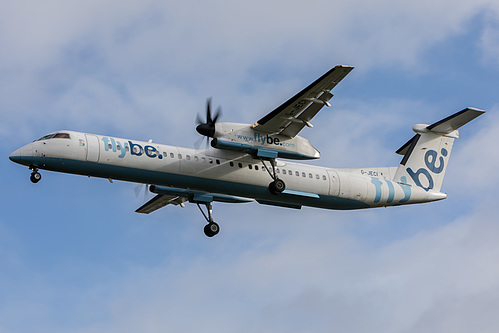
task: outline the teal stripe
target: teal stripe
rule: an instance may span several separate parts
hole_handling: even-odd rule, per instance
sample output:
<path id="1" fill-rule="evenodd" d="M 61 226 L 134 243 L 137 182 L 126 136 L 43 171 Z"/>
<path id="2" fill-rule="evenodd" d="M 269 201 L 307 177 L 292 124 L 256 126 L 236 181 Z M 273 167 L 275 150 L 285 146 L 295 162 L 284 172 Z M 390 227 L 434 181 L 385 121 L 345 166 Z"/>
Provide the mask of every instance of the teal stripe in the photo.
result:
<path id="1" fill-rule="evenodd" d="M 360 201 L 331 196 L 319 195 L 312 197 L 293 195 L 275 195 L 271 194 L 266 186 L 262 186 L 212 179 L 204 178 L 193 176 L 119 166 L 100 163 L 58 158 L 42 158 L 32 157 L 32 163 L 40 169 L 59 172 L 83 175 L 102 178 L 110 178 L 124 181 L 192 189 L 200 191 L 220 193 L 237 196 L 259 199 L 269 202 L 281 203 L 306 206 L 329 209 L 347 210 L 356 209 L 369 208 L 369 205 Z"/>

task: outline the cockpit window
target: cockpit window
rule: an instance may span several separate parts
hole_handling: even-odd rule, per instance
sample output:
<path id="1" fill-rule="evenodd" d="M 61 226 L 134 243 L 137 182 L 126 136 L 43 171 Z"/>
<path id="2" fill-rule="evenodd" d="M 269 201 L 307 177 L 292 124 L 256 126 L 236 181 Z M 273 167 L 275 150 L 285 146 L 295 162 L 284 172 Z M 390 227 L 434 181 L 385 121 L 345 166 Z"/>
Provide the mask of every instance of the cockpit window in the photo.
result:
<path id="1" fill-rule="evenodd" d="M 52 138 L 61 138 L 70 139 L 70 137 L 68 133 L 58 133 Z"/>
<path id="2" fill-rule="evenodd" d="M 52 138 L 56 135 L 54 134 L 50 134 L 46 135 L 36 141 L 38 141 L 47 140 Z"/>
<path id="3" fill-rule="evenodd" d="M 67 133 L 54 133 L 46 135 L 41 138 L 36 141 L 39 141 L 46 140 L 54 138 L 59 138 L 70 139 L 70 135 Z"/>

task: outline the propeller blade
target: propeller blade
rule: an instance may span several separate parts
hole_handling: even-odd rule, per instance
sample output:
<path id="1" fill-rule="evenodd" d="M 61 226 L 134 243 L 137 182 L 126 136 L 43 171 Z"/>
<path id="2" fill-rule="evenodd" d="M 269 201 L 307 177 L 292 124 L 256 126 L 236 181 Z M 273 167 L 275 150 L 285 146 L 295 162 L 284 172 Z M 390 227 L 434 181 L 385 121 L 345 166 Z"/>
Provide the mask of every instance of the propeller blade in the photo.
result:
<path id="1" fill-rule="evenodd" d="M 211 107 L 211 97 L 207 99 L 206 114 L 206 122 L 203 122 L 198 113 L 196 120 L 197 124 L 196 131 L 200 134 L 207 137 L 214 137 L 216 129 L 215 125 L 218 119 L 222 115 L 221 107 L 218 107 L 214 118 L 212 118 Z"/>
<path id="2" fill-rule="evenodd" d="M 200 115 L 199 116 L 199 112 L 196 117 L 196 124 L 199 125 L 203 124 L 204 123 Z"/>
<path id="3" fill-rule="evenodd" d="M 206 117 L 207 119 L 206 124 L 212 124 L 213 122 L 211 116 L 211 98 L 208 98 L 207 101 L 207 117 Z"/>
<path id="4" fill-rule="evenodd" d="M 139 197 L 141 192 L 143 192 L 143 198 L 145 201 L 148 197 L 148 191 L 149 185 L 147 184 L 139 184 L 137 185 L 136 185 L 134 190 L 137 198 Z"/>
<path id="5" fill-rule="evenodd" d="M 215 116 L 213 120 L 213 124 L 215 124 L 216 123 L 218 118 L 222 115 L 222 110 L 220 105 L 217 109 Z"/>

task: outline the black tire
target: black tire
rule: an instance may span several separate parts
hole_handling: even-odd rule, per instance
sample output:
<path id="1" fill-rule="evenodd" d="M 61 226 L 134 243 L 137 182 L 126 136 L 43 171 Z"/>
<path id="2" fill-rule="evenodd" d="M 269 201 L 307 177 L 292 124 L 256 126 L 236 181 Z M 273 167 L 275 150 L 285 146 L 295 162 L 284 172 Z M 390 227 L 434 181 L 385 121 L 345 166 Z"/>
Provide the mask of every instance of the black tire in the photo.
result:
<path id="1" fill-rule="evenodd" d="M 220 230 L 220 228 L 218 224 L 214 222 L 211 222 L 204 227 L 204 232 L 207 237 L 212 237 L 218 234 Z"/>
<path id="2" fill-rule="evenodd" d="M 269 184 L 269 191 L 273 194 L 278 194 L 282 193 L 285 189 L 286 187 L 284 181 L 280 179 L 277 179 L 275 180 Z"/>
<path id="3" fill-rule="evenodd" d="M 36 183 L 40 181 L 41 179 L 41 174 L 37 172 L 33 172 L 30 177 L 31 182 Z"/>

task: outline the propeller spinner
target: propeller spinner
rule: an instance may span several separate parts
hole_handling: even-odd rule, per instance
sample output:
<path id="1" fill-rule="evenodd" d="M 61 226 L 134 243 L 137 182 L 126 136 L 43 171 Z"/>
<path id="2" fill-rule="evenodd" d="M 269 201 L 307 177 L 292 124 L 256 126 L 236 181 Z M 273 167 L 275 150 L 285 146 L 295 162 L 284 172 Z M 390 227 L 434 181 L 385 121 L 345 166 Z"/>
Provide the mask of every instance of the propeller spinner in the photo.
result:
<path id="1" fill-rule="evenodd" d="M 196 127 L 196 131 L 200 134 L 204 136 L 213 138 L 215 134 L 215 125 L 217 121 L 217 120 L 221 115 L 222 114 L 221 107 L 218 107 L 218 108 L 214 117 L 212 119 L 211 112 L 211 99 L 210 97 L 207 101 L 206 122 L 203 122 L 200 118 L 199 114 L 198 113 L 197 120 L 198 126 Z"/>

